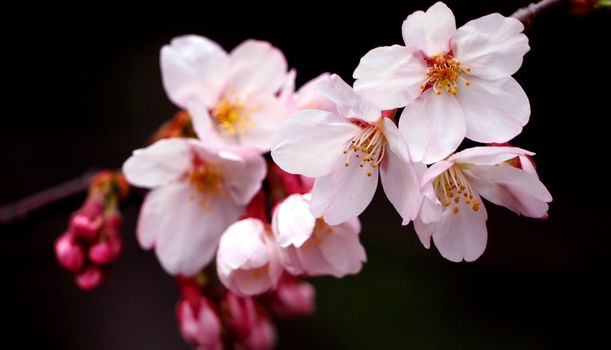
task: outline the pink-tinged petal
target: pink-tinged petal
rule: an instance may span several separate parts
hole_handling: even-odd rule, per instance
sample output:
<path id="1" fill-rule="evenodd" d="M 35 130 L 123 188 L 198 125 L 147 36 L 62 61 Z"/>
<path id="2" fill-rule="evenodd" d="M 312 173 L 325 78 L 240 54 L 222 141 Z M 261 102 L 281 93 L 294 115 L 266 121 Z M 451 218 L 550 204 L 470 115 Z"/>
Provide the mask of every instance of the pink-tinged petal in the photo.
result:
<path id="1" fill-rule="evenodd" d="M 445 208 L 439 221 L 426 224 L 418 220 L 415 223 L 415 228 L 421 241 L 425 247 L 429 247 L 430 236 L 432 237 L 435 245 L 443 257 L 451 261 L 458 262 L 463 260 L 468 261 L 474 261 L 482 255 L 485 249 L 487 241 L 487 234 L 486 223 L 487 215 L 483 203 L 477 212 L 473 210 L 471 206 L 466 205 L 463 200 L 455 207 L 459 209 L 458 213 L 454 212 L 453 208 Z M 481 201 L 480 197 L 476 197 L 477 200 Z"/>
<path id="2" fill-rule="evenodd" d="M 320 82 L 326 80 L 330 77 L 331 73 L 324 73 L 304 84 L 295 94 L 294 98 L 298 109 L 316 109 L 335 112 L 338 110 L 332 101 L 316 92 L 315 86 Z"/>
<path id="3" fill-rule="evenodd" d="M 206 106 L 194 100 L 186 103 L 185 107 L 191 119 L 191 122 L 195 132 L 198 137 L 206 146 L 214 148 L 221 148 L 236 144 L 233 140 L 224 137 L 218 132 Z"/>
<path id="4" fill-rule="evenodd" d="M 297 73 L 295 69 L 291 69 L 288 73 L 280 91 L 279 95 L 279 99 L 284 102 L 290 101 L 294 97 L 295 91 L 295 79 Z"/>
<path id="5" fill-rule="evenodd" d="M 316 220 L 312 215 L 309 208 L 311 195 L 307 195 L 293 194 L 286 198 L 282 203 L 277 206 L 273 215 L 272 225 L 277 243 L 280 247 L 285 248 L 291 245 L 298 247 L 302 246 L 305 241 L 311 237 L 315 226 Z"/>
<path id="6" fill-rule="evenodd" d="M 426 74 L 427 67 L 423 59 L 403 46 L 394 45 L 385 47 L 380 47 L 373 49 L 363 56 L 353 75 L 356 80 L 354 84 L 354 90 L 374 103 L 382 109 L 391 109 L 404 107 L 419 96 L 423 90 L 419 87 L 426 82 L 428 78 Z"/>
<path id="7" fill-rule="evenodd" d="M 539 218 L 543 217 L 547 214 L 548 207 L 547 203 L 552 201 L 552 196 L 536 175 L 527 172 L 510 166 L 502 165 L 497 166 L 491 165 L 481 165 L 472 167 L 465 171 L 465 175 L 469 177 L 469 180 L 474 189 L 479 192 L 482 196 L 491 202 L 505 207 L 519 214 L 530 217 Z"/>
<path id="8" fill-rule="evenodd" d="M 399 122 L 399 128 L 407 143 L 413 161 L 428 164 L 433 163 L 446 157 L 458 147 L 466 135 L 466 127 L 465 116 L 455 97 L 444 92 L 437 96 L 433 89 L 428 89 L 417 99 L 405 107 Z"/>
<path id="9" fill-rule="evenodd" d="M 231 269 L 238 269 L 242 268 L 246 269 L 262 267 L 269 262 L 268 251 L 263 236 L 266 230 L 262 221 L 252 218 L 248 218 L 236 222 L 229 226 L 222 236 L 220 240 L 218 255 L 218 260 Z"/>
<path id="10" fill-rule="evenodd" d="M 224 85 L 227 73 L 228 63 L 227 53 L 216 43 L 204 37 L 193 35 L 187 35 L 173 39 L 170 45 L 164 46 L 161 51 L 161 68 L 163 84 L 167 94 L 174 103 L 184 108 L 188 100 L 196 100 L 210 108 L 215 104 Z"/>
<path id="11" fill-rule="evenodd" d="M 433 181 L 437 176 L 441 174 L 454 165 L 454 162 L 449 160 L 443 160 L 435 163 L 428 167 L 422 176 L 420 184 L 422 188 L 431 185 Z M 431 201 L 433 198 L 431 196 Z"/>
<path id="12" fill-rule="evenodd" d="M 470 21 L 456 31 L 451 40 L 451 44 L 454 57 L 458 58 L 466 67 L 470 67 L 472 76 L 485 79 L 496 79 L 508 77 L 515 73 L 521 66 L 524 54 L 529 51 L 528 38 L 522 33 L 524 26 L 519 20 L 509 17 L 505 17 L 497 13 L 489 15 Z"/>
<path id="13" fill-rule="evenodd" d="M 334 272 L 331 274 L 338 278 L 340 278 L 348 274 L 355 274 L 360 271 L 364 262 L 366 262 L 366 253 L 359 240 L 358 232 L 354 232 L 350 224 L 344 223 L 333 227 L 330 234 L 325 233 L 324 237 L 318 236 L 319 240 L 315 243 L 320 251 L 322 256 L 333 268 Z"/>
<path id="14" fill-rule="evenodd" d="M 318 110 L 303 110 L 295 113 L 283 124 L 274 139 L 271 155 L 275 162 L 286 172 L 304 175 L 310 177 L 318 177 L 327 175 L 333 170 L 342 165 L 341 157 L 345 157 L 343 151 L 350 140 L 358 134 L 360 128 L 334 113 Z"/>
<path id="15" fill-rule="evenodd" d="M 426 224 L 439 221 L 441 217 L 443 210 L 443 206 L 438 200 L 432 201 L 428 198 L 424 198 L 422 202 L 421 208 L 416 220 L 414 221 L 415 225 L 418 219 L 422 223 Z"/>
<path id="16" fill-rule="evenodd" d="M 266 175 L 266 165 L 262 156 L 253 151 L 241 150 L 240 153 L 236 153 L 225 151 L 218 153 L 221 160 L 219 166 L 222 172 L 225 188 L 231 200 L 240 205 L 247 205 L 261 187 L 261 184 Z"/>
<path id="17" fill-rule="evenodd" d="M 257 148 L 261 154 L 270 151 L 272 140 L 285 121 L 287 120 L 294 109 L 278 98 L 272 95 L 258 95 L 250 99 L 249 103 L 257 107 L 255 110 L 250 113 L 250 121 L 253 125 L 246 128 L 244 135 L 239 136 L 239 144 L 244 147 Z"/>
<path id="18" fill-rule="evenodd" d="M 372 123 L 378 120 L 381 115 L 381 109 L 359 95 L 346 83 L 337 75 L 333 73 L 329 78 L 318 83 L 315 88 L 316 92 L 334 102 L 340 115 L 346 118 L 357 118 Z"/>
<path id="19" fill-rule="evenodd" d="M 423 198 L 420 189 L 419 181 L 418 181 L 415 167 L 426 168 L 422 163 L 414 164 L 408 161 L 403 157 L 390 150 L 386 154 L 381 166 L 381 180 L 384 191 L 389 200 L 403 219 L 402 225 L 406 225 L 415 218 L 418 213 Z"/>
<path id="20" fill-rule="evenodd" d="M 423 222 L 421 213 L 414 221 L 414 229 L 416 232 L 417 236 L 421 243 L 426 249 L 430 249 L 431 243 L 431 238 L 435 231 L 437 221 L 441 218 L 441 210 L 440 210 L 436 220 L 424 221 Z M 424 202 L 422 206 L 426 205 Z"/>
<path id="21" fill-rule="evenodd" d="M 456 163 L 468 163 L 482 165 L 495 165 L 519 156 L 533 156 L 535 153 L 515 147 L 499 147 L 481 146 L 467 149 L 456 153 L 449 157 L 449 160 Z"/>
<path id="22" fill-rule="evenodd" d="M 169 139 L 161 140 L 146 148 L 135 150 L 132 156 L 125 161 L 122 169 L 128 181 L 134 186 L 149 188 L 156 187 L 177 180 L 187 172 L 190 168 L 192 159 L 192 155 L 189 144 L 185 139 L 175 138 Z"/>
<path id="23" fill-rule="evenodd" d="M 374 168 L 366 167 L 360 168 L 358 164 L 350 164 L 349 167 L 343 167 L 328 175 L 316 179 L 312 192 L 312 198 L 310 209 L 314 217 L 324 217 L 324 220 L 330 225 L 336 225 L 348 220 L 356 217 L 362 213 L 369 204 L 374 196 L 378 181 L 378 167 Z"/>
<path id="24" fill-rule="evenodd" d="M 158 258 L 166 271 L 171 274 L 181 274 L 192 275 L 210 262 L 214 254 L 220 236 L 227 226 L 241 214 L 241 208 L 237 207 L 230 202 L 222 200 L 211 202 L 211 210 L 206 210 L 198 201 L 199 193 L 186 183 L 179 182 L 166 185 L 155 190 L 148 194 L 141 209 L 137 231 L 140 244 L 145 248 L 149 248 L 155 245 Z"/>
<path id="25" fill-rule="evenodd" d="M 437 2 L 425 12 L 421 11 L 417 11 L 408 16 L 403 23 L 402 28 L 403 38 L 407 48 L 411 51 L 416 52 L 421 51 L 430 57 L 439 54 L 445 55 L 450 49 L 450 40 L 456 31 L 455 19 L 451 10 L 442 2 Z"/>
<path id="26" fill-rule="evenodd" d="M 466 118 L 467 128 L 466 137 L 472 140 L 483 143 L 499 143 L 506 142 L 519 134 L 530 118 L 530 106 L 528 98 L 524 91 L 513 77 L 507 78 L 493 81 L 478 79 L 471 79 L 471 85 L 460 88 L 456 97 Z"/>
<path id="27" fill-rule="evenodd" d="M 287 62 L 282 52 L 278 49 L 267 42 L 249 39 L 245 41 L 234 49 L 229 56 L 231 77 L 228 86 L 243 96 L 262 93 L 273 94 L 279 91 L 287 77 Z"/>

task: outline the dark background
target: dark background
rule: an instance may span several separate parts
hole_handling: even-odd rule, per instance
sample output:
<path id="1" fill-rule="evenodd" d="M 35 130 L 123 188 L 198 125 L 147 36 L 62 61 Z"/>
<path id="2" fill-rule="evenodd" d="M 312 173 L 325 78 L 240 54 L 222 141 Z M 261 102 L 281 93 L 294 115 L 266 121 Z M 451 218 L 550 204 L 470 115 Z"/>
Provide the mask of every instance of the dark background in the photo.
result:
<path id="1" fill-rule="evenodd" d="M 587 346 L 605 338 L 609 291 L 603 286 L 609 276 L 611 205 L 606 149 L 609 143 L 609 58 L 603 55 L 609 44 L 609 11 L 577 18 L 561 7 L 538 19 L 527 33 L 532 47 L 516 77 L 531 98 L 532 120 L 514 143 L 537 153 L 536 160 L 541 177 L 555 198 L 546 221 L 518 217 L 505 209 L 488 205 L 489 244 L 484 256 L 474 263 L 452 263 L 423 248 L 411 228 L 400 227 L 400 219 L 381 192 L 362 217 L 364 227 L 362 238 L 370 259 L 360 275 L 339 280 L 324 277 L 313 280 L 318 290 L 318 311 L 313 318 L 279 324 L 280 349 L 454 348 L 459 349 L 532 349 Z M 373 47 L 401 42 L 401 24 L 407 13 L 430 6 L 433 1 L 403 1 L 398 6 L 377 1 L 334 11 L 315 3 L 286 3 L 280 11 L 263 6 L 248 8 L 235 4 L 219 10 L 202 3 L 199 8 L 165 4 L 158 15 L 149 15 L 152 5 L 131 16 L 114 8 L 112 17 L 94 9 L 77 14 L 69 11 L 8 13 L 2 23 L 2 94 L 0 138 L 1 173 L 0 204 L 7 203 L 73 177 L 93 167 L 118 168 L 134 149 L 144 145 L 152 131 L 176 111 L 162 90 L 158 61 L 159 48 L 177 34 L 195 33 L 208 36 L 230 49 L 248 37 L 269 40 L 284 51 L 291 67 L 298 69 L 298 82 L 302 83 L 325 71 L 336 72 L 348 81 L 361 56 Z M 82 197 L 26 222 L 0 227 L 1 288 L 2 348 L 93 349 L 188 349 L 177 331 L 174 314 L 177 292 L 173 279 L 163 273 L 153 253 L 140 250 L 133 235 L 137 207 L 125 208 L 125 253 L 116 264 L 109 284 L 92 294 L 81 293 L 74 285 L 70 274 L 60 269 L 54 261 L 52 243 L 65 227 L 71 210 L 77 208 Z M 528 1 L 448 1 L 460 25 L 473 18 L 493 12 L 508 15 Z"/>

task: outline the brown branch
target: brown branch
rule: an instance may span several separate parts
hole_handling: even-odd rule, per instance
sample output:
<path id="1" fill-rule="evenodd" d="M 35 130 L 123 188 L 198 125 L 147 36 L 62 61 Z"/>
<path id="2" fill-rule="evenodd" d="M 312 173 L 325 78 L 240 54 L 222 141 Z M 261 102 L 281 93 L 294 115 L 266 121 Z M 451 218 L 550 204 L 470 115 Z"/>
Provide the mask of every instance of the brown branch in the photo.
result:
<path id="1" fill-rule="evenodd" d="M 73 179 L 12 203 L 7 204 L 0 207 L 0 225 L 9 224 L 22 220 L 37 211 L 51 205 L 59 203 L 72 197 L 86 193 L 92 180 L 98 171 L 88 171 L 78 177 Z"/>
<path id="2" fill-rule="evenodd" d="M 568 0 L 543 0 L 530 4 L 527 6 L 519 9 L 510 16 L 521 21 L 527 29 L 531 25 L 535 18 L 547 11 L 549 9 L 564 3 L 568 3 Z"/>

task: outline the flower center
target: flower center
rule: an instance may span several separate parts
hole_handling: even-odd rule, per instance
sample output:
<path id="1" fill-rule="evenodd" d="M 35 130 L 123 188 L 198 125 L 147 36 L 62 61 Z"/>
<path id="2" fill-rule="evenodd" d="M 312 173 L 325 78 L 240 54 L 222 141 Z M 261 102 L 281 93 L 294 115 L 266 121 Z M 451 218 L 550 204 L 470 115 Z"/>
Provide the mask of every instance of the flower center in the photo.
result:
<path id="1" fill-rule="evenodd" d="M 233 136 L 245 136 L 247 128 L 254 126 L 255 122 L 251 120 L 251 112 L 255 112 L 255 108 L 249 108 L 243 103 L 239 97 L 224 97 L 219 102 L 216 108 L 211 113 L 212 117 L 220 128 L 226 133 Z"/>
<path id="2" fill-rule="evenodd" d="M 362 128 L 360 132 L 354 137 L 343 151 L 346 156 L 344 166 L 348 168 L 351 164 L 350 158 L 354 157 L 360 168 L 365 168 L 367 176 L 372 176 L 372 172 L 371 169 L 375 169 L 383 159 L 387 142 L 379 122 L 375 125 L 359 122 L 353 122 Z"/>
<path id="3" fill-rule="evenodd" d="M 428 81 L 424 84 L 420 86 L 423 91 L 429 87 L 433 88 L 437 95 L 440 95 L 444 89 L 448 94 L 456 95 L 458 91 L 458 80 L 464 80 L 464 84 L 468 86 L 472 83 L 461 76 L 471 71 L 471 67 L 465 67 L 464 70 L 461 66 L 461 62 L 450 55 L 444 56 L 437 54 L 432 59 L 427 59 L 428 66 L 427 71 Z"/>
<path id="4" fill-rule="evenodd" d="M 444 172 L 436 177 L 433 183 L 433 186 L 437 197 L 444 207 L 449 207 L 454 205 L 453 210 L 454 214 L 458 214 L 460 211 L 460 204 L 462 200 L 467 206 L 471 206 L 473 211 L 477 212 L 480 208 L 480 204 L 475 195 L 475 194 L 463 172 L 456 166 L 452 166 Z"/>
<path id="5" fill-rule="evenodd" d="M 212 163 L 203 163 L 196 166 L 188 175 L 188 182 L 198 191 L 198 203 L 202 205 L 206 211 L 212 211 L 212 201 L 218 198 L 224 199 L 228 196 L 223 182 L 223 178 L 219 170 Z M 195 199 L 195 197 L 190 199 Z"/>

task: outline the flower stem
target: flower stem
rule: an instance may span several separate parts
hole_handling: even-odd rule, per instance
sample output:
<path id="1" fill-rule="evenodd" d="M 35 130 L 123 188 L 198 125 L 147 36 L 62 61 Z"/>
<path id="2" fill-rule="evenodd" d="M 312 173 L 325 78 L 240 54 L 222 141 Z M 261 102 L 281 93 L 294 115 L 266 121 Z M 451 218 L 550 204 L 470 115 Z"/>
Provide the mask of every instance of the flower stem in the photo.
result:
<path id="1" fill-rule="evenodd" d="M 529 5 L 519 9 L 510 16 L 521 21 L 527 29 L 532 23 L 533 23 L 534 19 L 548 10 L 554 7 L 564 3 L 568 3 L 568 0 L 543 0 L 529 4 Z"/>

